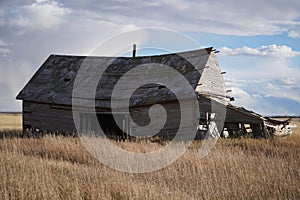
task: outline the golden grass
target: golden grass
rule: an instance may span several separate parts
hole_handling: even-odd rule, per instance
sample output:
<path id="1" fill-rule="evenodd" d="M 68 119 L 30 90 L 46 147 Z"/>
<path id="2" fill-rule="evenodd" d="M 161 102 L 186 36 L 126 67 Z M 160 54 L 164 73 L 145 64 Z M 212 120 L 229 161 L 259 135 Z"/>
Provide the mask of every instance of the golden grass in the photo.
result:
<path id="1" fill-rule="evenodd" d="M 2 113 L 1 115 L 0 113 L 0 130 L 4 130 L 21 129 L 22 127 L 22 115 L 20 114 L 6 114 Z"/>
<path id="2" fill-rule="evenodd" d="M 300 134 L 300 118 L 296 118 L 292 119 L 292 120 L 290 124 L 294 124 L 298 127 L 293 128 L 292 131 L 292 132 L 296 134 Z"/>
<path id="3" fill-rule="evenodd" d="M 168 167 L 152 173 L 138 174 L 125 173 L 110 169 L 93 158 L 82 145 L 79 138 L 48 136 L 38 139 L 29 138 L 25 139 L 16 138 L 0 140 L 0 199 L 220 199 L 300 199 L 300 184 L 300 162 L 299 158 L 300 150 L 300 136 L 294 135 L 290 137 L 268 140 L 243 139 L 235 140 L 220 140 L 212 152 L 205 159 L 200 159 L 197 151 L 202 142 L 195 142 L 185 155 Z M 134 150 L 135 142 L 125 144 L 121 141 L 121 145 L 130 146 Z M 144 145 L 159 145 L 156 143 L 144 143 Z"/>
<path id="4" fill-rule="evenodd" d="M 207 157 L 200 159 L 198 155 L 198 149 L 202 141 L 196 141 L 181 158 L 169 166 L 156 172 L 140 174 L 133 174 L 121 172 L 106 167 L 89 154 L 78 138 L 57 136 L 46 136 L 39 139 L 35 138 L 8 138 L 0 139 L 0 199 L 300 199 L 300 158 L 300 134 L 294 134 L 288 137 L 265 140 L 249 139 L 220 139 L 215 147 Z M 145 152 L 166 145 L 147 141 L 139 141 L 137 142 L 118 142 L 118 146 L 138 152 Z"/>

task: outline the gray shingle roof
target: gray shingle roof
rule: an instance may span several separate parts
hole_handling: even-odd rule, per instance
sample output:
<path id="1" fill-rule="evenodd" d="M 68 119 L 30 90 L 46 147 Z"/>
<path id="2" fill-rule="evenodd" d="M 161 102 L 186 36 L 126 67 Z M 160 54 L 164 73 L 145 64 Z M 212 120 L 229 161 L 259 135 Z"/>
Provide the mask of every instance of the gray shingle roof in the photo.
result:
<path id="1" fill-rule="evenodd" d="M 93 92 L 91 84 L 98 82 L 98 84 L 95 95 L 96 103 L 96 107 L 109 108 L 111 95 L 115 85 L 124 74 L 129 71 L 140 65 L 147 64 L 151 67 L 152 65 L 161 64 L 171 67 L 182 74 L 189 82 L 195 90 L 196 89 L 203 71 L 207 64 L 212 48 L 208 48 L 198 50 L 185 52 L 174 54 L 169 54 L 153 56 L 144 56 L 132 58 L 130 57 L 96 57 L 78 56 L 56 55 L 50 55 L 26 85 L 15 98 L 22 100 L 36 102 L 41 102 L 55 104 L 72 105 L 72 97 L 73 87 L 79 87 L 74 83 L 75 79 L 82 79 L 79 83 L 85 85 L 85 91 L 74 95 L 75 98 L 84 99 L 89 99 L 88 93 Z M 147 84 L 137 89 L 133 94 L 130 103 L 133 106 L 157 103 L 164 101 L 173 101 L 177 99 L 172 92 L 166 88 L 157 84 Z M 176 78 L 169 77 L 164 70 L 157 72 L 154 75 L 163 79 L 167 79 L 180 91 L 185 92 Z M 137 77 L 143 77 L 147 78 L 147 70 L 131 76 L 133 86 Z M 94 72 L 98 69 L 105 70 L 101 78 Z M 81 70 L 81 74 L 77 75 L 79 70 Z M 121 95 L 119 98 L 122 99 Z"/>

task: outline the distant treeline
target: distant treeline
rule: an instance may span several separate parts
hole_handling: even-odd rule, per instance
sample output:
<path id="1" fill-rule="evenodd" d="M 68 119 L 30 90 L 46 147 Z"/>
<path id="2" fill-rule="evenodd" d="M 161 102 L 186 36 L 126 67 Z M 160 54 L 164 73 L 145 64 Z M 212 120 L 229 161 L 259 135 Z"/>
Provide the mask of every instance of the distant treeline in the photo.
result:
<path id="1" fill-rule="evenodd" d="M 266 116 L 264 117 L 275 118 L 300 118 L 300 115 L 297 116 L 293 115 L 294 116 L 286 115 L 276 115 L 272 116 Z"/>
<path id="2" fill-rule="evenodd" d="M 22 112 L 12 112 L 6 111 L 8 112 L 0 112 L 0 114 L 22 114 Z"/>

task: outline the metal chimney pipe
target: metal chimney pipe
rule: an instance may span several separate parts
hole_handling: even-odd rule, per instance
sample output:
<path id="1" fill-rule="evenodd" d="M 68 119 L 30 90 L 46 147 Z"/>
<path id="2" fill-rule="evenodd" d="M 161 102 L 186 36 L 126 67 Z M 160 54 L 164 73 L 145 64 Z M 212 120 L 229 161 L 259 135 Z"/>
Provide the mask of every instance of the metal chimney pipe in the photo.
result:
<path id="1" fill-rule="evenodd" d="M 133 44 L 133 48 L 132 57 L 136 57 L 136 44 Z"/>

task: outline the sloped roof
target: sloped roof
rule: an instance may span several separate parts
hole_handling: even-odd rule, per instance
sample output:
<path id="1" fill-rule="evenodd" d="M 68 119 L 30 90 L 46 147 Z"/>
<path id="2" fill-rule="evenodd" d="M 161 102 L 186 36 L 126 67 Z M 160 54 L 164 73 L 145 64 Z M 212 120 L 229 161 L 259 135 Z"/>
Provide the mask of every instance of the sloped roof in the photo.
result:
<path id="1" fill-rule="evenodd" d="M 111 95 L 115 85 L 124 74 L 137 66 L 144 64 L 161 64 L 171 67 L 182 74 L 189 82 L 195 90 L 199 81 L 213 48 L 207 48 L 198 50 L 191 51 L 173 54 L 158 55 L 154 56 L 128 57 L 97 57 L 58 55 L 50 55 L 48 58 L 16 97 L 18 99 L 27 101 L 48 103 L 55 104 L 72 105 L 72 95 L 73 88 L 78 86 L 74 82 L 79 76 L 83 76 L 81 83 L 85 84 L 86 92 L 90 92 L 90 84 L 95 81 L 99 81 L 97 87 L 95 95 L 96 103 L 96 107 L 109 108 Z M 147 84 L 137 89 L 133 94 L 130 103 L 133 106 L 176 100 L 174 94 L 164 87 L 160 87 L 156 84 Z M 181 87 L 180 82 L 174 78 L 170 80 L 180 91 Z M 155 74 L 162 79 L 167 78 L 168 74 L 163 71 Z M 135 76 L 147 76 L 147 71 L 133 75 L 132 82 L 134 84 Z M 101 78 L 95 72 L 99 68 L 105 70 Z M 84 99 L 88 97 L 83 94 L 75 94 L 74 98 Z M 81 74 L 77 75 L 81 68 Z M 82 65 L 85 68 L 82 70 Z"/>
<path id="2" fill-rule="evenodd" d="M 278 118 L 266 117 L 266 118 L 268 122 L 276 125 L 285 124 L 289 123 L 291 120 L 291 118 Z"/>
<path id="3" fill-rule="evenodd" d="M 241 107 L 230 104 L 227 105 L 227 111 L 232 114 L 231 115 L 232 119 L 233 117 L 232 111 L 237 112 L 241 114 L 241 116 L 239 116 L 239 120 L 242 122 L 246 122 L 244 121 L 248 118 L 246 117 L 251 117 L 253 119 L 258 119 L 256 120 L 263 122 L 261 121 L 265 120 L 262 115 L 259 114 L 253 111 L 245 109 L 244 107 Z M 238 116 L 237 114 L 234 115 Z M 231 113 L 230 111 L 231 109 Z"/>
<path id="4" fill-rule="evenodd" d="M 201 112 L 211 112 L 212 106 L 212 105 L 216 107 L 215 108 L 216 112 L 219 107 L 219 112 L 222 112 L 222 107 L 219 106 L 225 106 L 226 104 L 226 122 L 241 123 L 253 123 L 258 124 L 262 123 L 263 120 L 265 120 L 261 115 L 252 111 L 248 110 L 243 107 L 236 106 L 229 103 L 223 104 L 219 101 L 217 101 L 213 98 L 208 97 L 207 95 L 203 95 L 199 94 L 198 99 L 200 107 Z M 202 118 L 206 118 L 206 116 L 202 116 Z"/>

